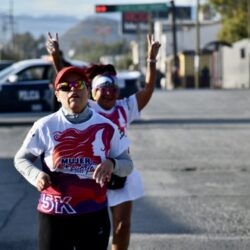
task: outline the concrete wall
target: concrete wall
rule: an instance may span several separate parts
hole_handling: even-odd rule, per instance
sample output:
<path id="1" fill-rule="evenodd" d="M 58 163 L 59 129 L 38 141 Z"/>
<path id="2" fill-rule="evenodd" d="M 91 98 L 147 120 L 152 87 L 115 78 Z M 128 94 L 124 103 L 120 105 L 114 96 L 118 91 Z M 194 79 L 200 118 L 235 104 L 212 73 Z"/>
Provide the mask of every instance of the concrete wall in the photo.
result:
<path id="1" fill-rule="evenodd" d="M 250 42 L 248 39 L 244 39 L 240 41 L 235 43 L 232 48 L 224 47 L 222 50 L 222 55 L 223 61 L 222 65 L 223 71 L 223 88 L 250 88 Z"/>

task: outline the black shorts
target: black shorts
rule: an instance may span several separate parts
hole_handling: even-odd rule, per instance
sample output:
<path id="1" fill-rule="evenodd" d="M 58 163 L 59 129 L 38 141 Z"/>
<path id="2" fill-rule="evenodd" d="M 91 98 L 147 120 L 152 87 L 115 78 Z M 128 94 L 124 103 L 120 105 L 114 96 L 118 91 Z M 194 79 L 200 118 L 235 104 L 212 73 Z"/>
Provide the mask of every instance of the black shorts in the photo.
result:
<path id="1" fill-rule="evenodd" d="M 39 212 L 39 249 L 42 250 L 86 250 L 91 249 L 106 250 L 108 246 L 109 237 L 110 233 L 110 222 L 107 208 L 100 211 L 81 215 L 71 216 L 66 216 L 50 215 Z"/>

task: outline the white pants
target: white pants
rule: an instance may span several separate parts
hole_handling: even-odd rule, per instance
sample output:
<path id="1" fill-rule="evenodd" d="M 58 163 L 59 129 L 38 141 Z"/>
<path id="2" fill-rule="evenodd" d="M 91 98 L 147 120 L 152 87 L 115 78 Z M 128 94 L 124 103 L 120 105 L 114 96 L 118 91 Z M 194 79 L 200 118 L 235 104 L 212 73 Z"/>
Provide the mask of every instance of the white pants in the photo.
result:
<path id="1" fill-rule="evenodd" d="M 110 207 L 115 206 L 124 202 L 128 201 L 132 201 L 137 199 L 143 196 L 144 194 L 144 189 L 141 177 L 139 173 L 135 168 L 130 175 L 129 174 L 126 180 L 125 185 L 123 188 L 115 190 L 108 189 L 107 195 L 108 199 L 108 204 Z"/>

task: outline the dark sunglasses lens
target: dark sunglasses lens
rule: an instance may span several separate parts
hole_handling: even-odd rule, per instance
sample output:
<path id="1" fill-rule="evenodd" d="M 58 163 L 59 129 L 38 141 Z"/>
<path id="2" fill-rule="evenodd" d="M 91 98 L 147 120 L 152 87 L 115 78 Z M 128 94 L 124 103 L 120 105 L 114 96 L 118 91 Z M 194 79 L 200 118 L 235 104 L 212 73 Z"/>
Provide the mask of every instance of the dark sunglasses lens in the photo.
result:
<path id="1" fill-rule="evenodd" d="M 60 84 L 62 85 L 58 87 L 58 89 L 65 92 L 69 92 L 73 86 L 74 88 L 79 90 L 84 89 L 85 85 L 86 84 L 82 81 L 77 81 L 75 82 L 65 82 Z"/>
<path id="2" fill-rule="evenodd" d="M 60 86 L 59 89 L 60 90 L 64 92 L 69 92 L 71 88 L 69 87 L 71 86 Z"/>
<path id="3" fill-rule="evenodd" d="M 69 85 L 71 87 L 73 87 L 77 89 L 83 89 L 84 87 L 84 82 L 82 81 L 78 81 L 74 82 L 70 82 Z"/>

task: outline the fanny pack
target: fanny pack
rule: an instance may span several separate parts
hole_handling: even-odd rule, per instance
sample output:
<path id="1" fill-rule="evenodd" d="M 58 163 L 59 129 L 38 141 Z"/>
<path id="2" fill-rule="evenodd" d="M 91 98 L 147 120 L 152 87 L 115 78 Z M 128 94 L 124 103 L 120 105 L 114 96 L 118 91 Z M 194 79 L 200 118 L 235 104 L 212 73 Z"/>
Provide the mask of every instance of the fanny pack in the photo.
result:
<path id="1" fill-rule="evenodd" d="M 112 174 L 111 177 L 110 181 L 108 182 L 107 187 L 109 189 L 115 190 L 116 189 L 120 189 L 124 187 L 126 180 L 127 177 L 121 177 L 114 174 Z"/>

